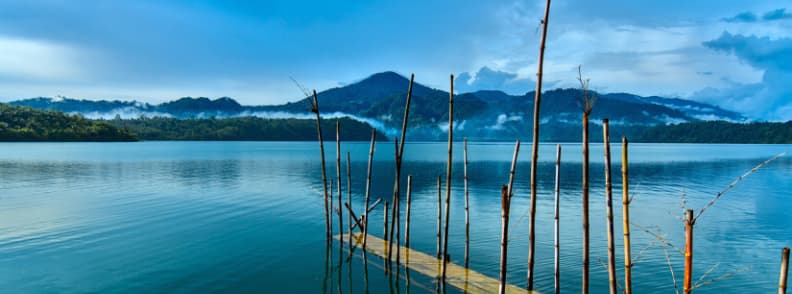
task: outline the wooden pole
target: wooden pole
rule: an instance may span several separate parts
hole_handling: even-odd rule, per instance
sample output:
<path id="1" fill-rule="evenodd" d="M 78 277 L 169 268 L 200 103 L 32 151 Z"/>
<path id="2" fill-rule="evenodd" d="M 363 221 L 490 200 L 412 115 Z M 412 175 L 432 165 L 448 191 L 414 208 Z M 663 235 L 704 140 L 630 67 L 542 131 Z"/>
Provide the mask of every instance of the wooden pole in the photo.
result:
<path id="1" fill-rule="evenodd" d="M 542 23 L 542 35 L 540 43 L 538 63 L 536 90 L 534 103 L 533 122 L 532 160 L 531 163 L 531 197 L 529 225 L 529 241 L 528 264 L 527 279 L 528 277 L 528 285 L 527 289 L 530 291 L 534 290 L 533 275 L 535 257 L 535 220 L 537 189 L 537 183 L 536 178 L 538 158 L 539 122 L 541 96 L 543 73 L 543 65 L 550 6 L 551 0 L 546 0 L 546 6 Z"/>
<path id="2" fill-rule="evenodd" d="M 362 247 L 365 251 L 367 245 L 368 225 L 368 210 L 370 198 L 371 179 L 373 160 L 375 149 L 376 129 L 372 129 L 372 136 L 370 146 L 369 156 L 368 160 L 367 177 L 366 184 L 364 213 L 363 216 L 365 218 L 364 223 L 364 228 L 363 243 Z"/>
<path id="3" fill-rule="evenodd" d="M 414 74 L 411 74 L 408 89 L 401 133 L 400 140 L 397 152 L 396 170 L 394 189 L 392 213 L 391 228 L 390 227 L 391 241 L 393 238 L 394 225 L 398 217 L 397 209 L 401 206 L 399 205 L 400 183 L 401 162 L 406 136 L 406 131 L 409 115 Z M 391 259 L 392 248 L 393 244 L 391 244 L 388 253 L 388 261 L 392 260 Z"/>
<path id="4" fill-rule="evenodd" d="M 559 245 L 560 237 L 560 211 L 559 207 L 560 197 L 560 174 L 561 152 L 561 145 L 557 143 L 557 150 L 555 170 L 555 185 L 554 189 L 555 207 L 554 220 L 555 224 L 554 237 L 554 264 L 555 268 L 554 281 L 555 294 L 560 294 L 560 243 Z"/>
<path id="5" fill-rule="evenodd" d="M 454 75 L 450 75 L 449 109 L 449 118 L 448 141 L 447 173 L 446 182 L 446 193 L 445 216 L 444 234 L 443 241 L 444 242 L 443 249 L 442 277 L 442 281 L 445 282 L 446 276 L 446 270 L 449 256 L 448 251 L 449 222 L 450 218 L 451 181 L 452 175 L 452 169 L 453 131 L 454 127 L 453 116 L 454 79 Z"/>
<path id="6" fill-rule="evenodd" d="M 500 264 L 499 287 L 499 294 L 505 294 L 506 290 L 507 261 L 508 239 L 509 210 L 510 202 L 510 198 L 508 185 L 503 185 L 501 188 L 502 212 L 502 224 L 501 245 Z"/>
<path id="7" fill-rule="evenodd" d="M 318 138 L 320 147 L 321 161 L 322 183 L 323 181 L 325 215 L 326 225 L 326 241 L 330 242 L 331 238 L 332 230 L 330 219 L 330 211 L 328 195 L 327 182 L 325 162 L 325 155 L 323 145 L 323 138 L 321 128 L 321 120 L 319 110 L 317 95 L 316 91 L 314 89 L 313 94 L 313 105 L 312 110 L 316 115 Z"/>
<path id="8" fill-rule="evenodd" d="M 693 251 L 693 232 L 695 221 L 693 217 L 693 210 L 687 210 L 685 214 L 685 237 L 686 242 L 685 249 L 685 261 L 683 289 L 683 293 L 688 294 L 692 293 L 692 273 Z"/>
<path id="9" fill-rule="evenodd" d="M 384 201 L 384 221 L 383 219 L 384 229 L 383 238 L 387 243 L 388 239 L 388 208 L 389 204 L 388 201 Z"/>
<path id="10" fill-rule="evenodd" d="M 336 120 L 336 155 L 337 187 L 338 209 L 338 218 L 339 222 L 338 226 L 339 230 L 339 234 L 342 234 L 344 226 L 343 227 L 342 194 L 342 188 L 341 184 L 342 178 L 341 172 L 340 141 L 340 124 L 339 120 Z M 342 242 L 342 238 L 338 240 Z"/>
<path id="11" fill-rule="evenodd" d="M 400 248 L 401 248 L 400 244 L 401 239 L 400 235 L 401 231 L 400 232 L 401 225 L 400 227 L 401 220 L 400 222 L 401 211 L 400 213 L 401 205 L 401 199 L 397 195 L 396 202 L 392 205 L 396 208 L 395 210 L 395 214 L 393 218 L 393 222 L 391 225 L 391 230 L 395 230 L 396 248 L 397 273 L 397 281 L 398 279 L 398 265 L 400 261 Z M 398 155 L 399 167 L 399 171 L 401 163 L 401 157 Z M 390 247 L 391 251 L 393 248 L 393 244 L 391 241 Z M 396 146 L 395 152 L 398 152 L 398 143 Z M 392 237 L 395 232 L 391 231 L 390 233 Z"/>
<path id="12" fill-rule="evenodd" d="M 624 294 L 631 294 L 631 280 L 632 274 L 631 247 L 629 219 L 629 207 L 630 203 L 629 192 L 628 169 L 628 141 L 626 137 L 622 137 L 622 166 L 621 170 L 622 174 L 622 187 L 623 221 L 624 242 L 625 270 Z"/>
<path id="13" fill-rule="evenodd" d="M 782 251 L 782 257 L 780 273 L 779 283 L 779 287 L 778 294 L 786 294 L 787 286 L 788 272 L 789 262 L 790 248 L 785 246 Z"/>
<path id="14" fill-rule="evenodd" d="M 442 180 L 441 176 L 438 176 L 437 186 L 438 192 L 438 199 L 437 230 L 437 258 L 440 259 L 442 253 L 441 248 L 442 250 L 442 215 L 442 190 L 441 186 L 442 184 Z"/>
<path id="15" fill-rule="evenodd" d="M 410 234 L 410 230 L 411 198 L 411 182 L 412 176 L 408 174 L 407 181 L 406 204 L 406 209 L 405 232 L 405 247 L 409 249 L 410 242 L 410 238 L 409 240 Z"/>
<path id="16" fill-rule="evenodd" d="M 582 125 L 583 123 L 582 148 L 583 157 L 582 168 L 582 219 L 583 241 L 582 264 L 582 283 L 581 285 L 583 294 L 589 294 L 589 236 L 589 191 L 589 133 L 588 129 L 589 115 L 589 111 L 584 111 Z"/>
<path id="17" fill-rule="evenodd" d="M 502 195 L 502 225 L 501 248 L 499 286 L 499 293 L 505 293 L 506 284 L 507 262 L 508 238 L 509 210 L 511 197 L 513 196 L 513 182 L 515 174 L 517 159 L 520 147 L 520 141 L 516 140 L 510 171 L 510 175 L 508 185 L 503 185 L 501 191 Z"/>
<path id="18" fill-rule="evenodd" d="M 468 177 L 468 161 L 467 144 L 467 140 L 465 137 L 463 140 L 463 160 L 464 182 L 465 211 L 465 251 L 464 255 L 465 263 L 465 268 L 469 268 L 469 246 L 470 232 L 469 209 L 469 200 Z"/>
<path id="19" fill-rule="evenodd" d="M 605 165 L 605 191 L 607 227 L 608 253 L 608 268 L 610 292 L 612 294 L 616 294 L 618 289 L 617 288 L 615 264 L 615 252 L 614 237 L 613 218 L 612 195 L 612 189 L 611 168 L 610 170 L 611 161 L 608 119 L 603 119 L 603 141 Z"/>
<path id="20" fill-rule="evenodd" d="M 348 219 L 347 218 L 348 228 L 348 242 L 350 256 L 352 253 L 352 227 L 353 223 L 352 216 L 352 201 L 351 178 L 351 161 L 350 154 L 351 153 L 347 152 L 346 157 L 346 162 L 347 184 L 347 196 L 349 208 Z"/>

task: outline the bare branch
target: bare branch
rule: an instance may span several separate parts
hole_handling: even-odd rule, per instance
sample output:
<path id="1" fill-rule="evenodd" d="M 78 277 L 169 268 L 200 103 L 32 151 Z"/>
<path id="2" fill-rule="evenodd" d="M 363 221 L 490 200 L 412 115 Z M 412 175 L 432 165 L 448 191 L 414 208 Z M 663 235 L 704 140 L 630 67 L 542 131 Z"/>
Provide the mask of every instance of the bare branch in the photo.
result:
<path id="1" fill-rule="evenodd" d="M 674 245 L 668 241 L 662 236 L 656 233 L 652 232 L 646 228 L 640 225 L 633 222 L 631 222 L 632 225 L 637 227 L 643 231 L 653 236 L 659 241 L 664 244 L 669 246 L 669 247 L 673 248 L 678 251 L 681 255 L 684 255 L 684 251 Z"/>
<path id="2" fill-rule="evenodd" d="M 728 191 L 735 186 L 746 177 L 751 174 L 755 172 L 766 165 L 780 157 L 786 155 L 786 151 L 779 154 L 761 163 L 745 173 L 739 177 L 724 189 L 718 193 L 716 195 L 708 204 L 704 206 L 694 218 L 693 220 L 694 222 L 709 208 Z"/>
<path id="3" fill-rule="evenodd" d="M 650 244 L 645 247 L 637 254 L 635 258 L 632 259 L 632 264 L 630 265 L 634 265 L 637 264 L 640 259 L 645 252 L 652 248 L 656 245 L 662 241 L 655 239 Z"/>
<path id="4" fill-rule="evenodd" d="M 741 272 L 744 272 L 749 270 L 753 267 L 749 266 L 748 267 L 737 270 L 730 273 L 725 274 L 716 278 L 705 281 L 697 284 L 692 287 L 691 290 L 699 288 L 713 283 L 722 280 L 727 279 Z"/>
<path id="5" fill-rule="evenodd" d="M 662 250 L 663 249 L 672 278 L 673 283 L 675 291 L 676 294 L 679 294 L 679 289 L 678 289 L 676 276 L 674 271 L 668 251 L 665 246 L 661 246 Z"/>
<path id="6" fill-rule="evenodd" d="M 717 269 L 720 264 L 721 263 L 717 263 L 711 267 L 697 280 L 695 284 L 699 284 L 701 282 L 711 273 L 716 269 Z"/>

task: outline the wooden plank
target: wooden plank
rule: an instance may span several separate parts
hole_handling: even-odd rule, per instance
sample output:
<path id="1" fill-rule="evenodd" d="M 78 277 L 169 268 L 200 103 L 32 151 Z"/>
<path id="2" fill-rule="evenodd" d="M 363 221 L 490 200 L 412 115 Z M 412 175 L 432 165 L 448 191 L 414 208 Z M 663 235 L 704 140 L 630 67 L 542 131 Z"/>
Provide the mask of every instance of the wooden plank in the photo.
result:
<path id="1" fill-rule="evenodd" d="M 463 291 L 469 294 L 497 293 L 499 284 L 498 280 L 456 264 L 448 262 L 446 270 L 446 283 Z M 399 261 L 401 265 L 405 266 L 409 269 L 429 277 L 440 277 L 441 273 L 441 262 L 442 260 L 419 251 L 414 250 L 401 246 L 402 254 Z M 367 252 L 383 258 L 387 258 L 388 242 L 380 238 L 373 235 L 367 235 Z M 525 294 L 532 293 L 538 294 L 540 292 L 532 291 L 530 292 L 525 289 L 514 285 L 508 284 L 506 288 L 506 293 L 521 293 Z M 354 246 L 361 246 L 363 239 L 363 233 L 353 233 Z M 336 238 L 346 239 L 349 237 L 345 234 L 343 235 L 337 235 Z"/>

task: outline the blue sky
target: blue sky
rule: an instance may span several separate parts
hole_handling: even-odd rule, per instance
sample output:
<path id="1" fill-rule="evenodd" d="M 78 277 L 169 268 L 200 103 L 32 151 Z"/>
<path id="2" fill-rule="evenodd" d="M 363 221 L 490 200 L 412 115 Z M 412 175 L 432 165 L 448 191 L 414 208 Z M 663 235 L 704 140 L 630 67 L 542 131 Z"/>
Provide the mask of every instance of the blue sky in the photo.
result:
<path id="1" fill-rule="evenodd" d="M 301 92 L 288 79 L 292 76 L 307 87 L 321 90 L 353 82 L 378 71 L 393 70 L 404 74 L 415 73 L 418 82 L 445 89 L 451 72 L 460 77 L 456 86 L 461 92 L 485 88 L 520 93 L 533 89 L 539 33 L 537 29 L 545 1 L 412 1 L 233 1 L 95 1 L 33 0 L 29 1 L 0 1 L 0 100 L 59 95 L 91 99 L 134 99 L 156 103 L 184 96 L 233 97 L 245 104 L 273 104 L 299 99 Z M 697 1 L 557 0 L 552 3 L 546 61 L 546 87 L 575 87 L 578 65 L 582 65 L 595 90 L 690 98 L 743 112 L 756 119 L 792 120 L 792 1 Z"/>

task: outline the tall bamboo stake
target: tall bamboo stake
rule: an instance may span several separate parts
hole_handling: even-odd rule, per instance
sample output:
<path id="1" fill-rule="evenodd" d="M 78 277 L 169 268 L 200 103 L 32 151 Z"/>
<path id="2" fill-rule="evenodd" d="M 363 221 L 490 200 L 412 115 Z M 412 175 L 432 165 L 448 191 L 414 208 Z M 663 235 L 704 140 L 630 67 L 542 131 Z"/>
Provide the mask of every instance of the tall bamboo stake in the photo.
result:
<path id="1" fill-rule="evenodd" d="M 372 136 L 370 145 L 370 149 L 369 153 L 367 177 L 366 184 L 365 198 L 364 215 L 363 213 L 364 221 L 364 228 L 363 243 L 362 247 L 364 251 L 367 245 L 368 221 L 368 210 L 370 198 L 371 179 L 373 159 L 375 148 L 376 129 L 372 129 Z"/>
<path id="2" fill-rule="evenodd" d="M 684 272 L 683 293 L 688 294 L 692 293 L 692 273 L 693 251 L 693 232 L 695 221 L 693 217 L 693 210 L 687 210 L 685 214 L 685 237 L 686 242 L 685 249 L 685 265 Z"/>
<path id="3" fill-rule="evenodd" d="M 531 193 L 529 237 L 528 269 L 527 274 L 529 291 L 533 290 L 534 286 L 533 279 L 533 274 L 535 255 L 535 221 L 536 199 L 537 195 L 536 186 L 536 173 L 538 158 L 539 122 L 541 96 L 543 73 L 543 63 L 550 7 L 551 0 L 546 0 L 546 6 L 542 23 L 542 35 L 540 43 L 538 63 L 536 91 L 535 95 L 533 119 L 533 134 L 532 151 L 531 174 Z"/>
<path id="4" fill-rule="evenodd" d="M 469 201 L 468 178 L 468 173 L 467 169 L 468 165 L 467 146 L 467 140 L 465 137 L 463 140 L 463 160 L 464 182 L 465 211 L 465 251 L 464 255 L 465 263 L 465 268 L 469 268 L 469 245 L 470 233 L 469 210 Z"/>
<path id="5" fill-rule="evenodd" d="M 409 249 L 410 242 L 410 238 L 409 240 L 410 234 L 410 230 L 411 198 L 411 182 L 412 176 L 408 174 L 407 181 L 406 203 L 405 236 L 405 247 Z"/>
<path id="6" fill-rule="evenodd" d="M 351 153 L 347 152 L 346 157 L 346 162 L 347 184 L 347 190 L 349 210 L 347 222 L 348 224 L 348 240 L 349 252 L 351 256 L 352 250 L 352 227 L 353 223 L 352 216 L 352 203 L 351 180 L 351 163 L 350 154 Z"/>
<path id="7" fill-rule="evenodd" d="M 608 268 L 610 292 L 612 294 L 616 294 L 617 292 L 615 261 L 615 253 L 614 236 L 613 219 L 612 196 L 612 189 L 611 168 L 610 170 L 611 160 L 609 134 L 609 128 L 608 119 L 603 119 L 603 141 L 605 165 L 605 191 L 607 227 L 608 253 Z"/>
<path id="8" fill-rule="evenodd" d="M 442 183 L 441 176 L 438 176 L 437 186 L 438 192 L 438 199 L 437 230 L 437 258 L 440 259 L 442 253 L 441 248 L 442 250 L 442 189 L 441 187 Z"/>
<path id="9" fill-rule="evenodd" d="M 340 123 L 338 119 L 336 122 L 336 169 L 337 173 L 336 177 L 338 182 L 337 183 L 338 209 L 338 218 L 339 222 L 338 226 L 339 230 L 339 234 L 343 234 L 343 223 L 342 188 L 341 184 L 342 180 L 341 170 L 340 143 Z M 342 242 L 342 238 L 338 240 Z"/>
<path id="10" fill-rule="evenodd" d="M 401 162 L 405 142 L 407 125 L 408 121 L 411 99 L 414 76 L 415 75 L 411 73 L 408 89 L 401 133 L 399 147 L 397 153 L 396 172 L 394 185 L 393 206 L 393 212 L 391 224 L 391 239 L 392 241 L 394 227 L 393 227 L 397 217 L 397 208 L 399 208 L 398 202 L 400 185 Z M 388 261 L 390 261 L 393 243 L 390 246 L 388 253 Z"/>
<path id="11" fill-rule="evenodd" d="M 499 293 L 505 293 L 507 266 L 508 235 L 509 213 L 510 201 L 513 194 L 513 183 L 515 175 L 516 165 L 520 147 L 520 141 L 516 140 L 511 166 L 508 185 L 503 185 L 501 191 L 502 195 L 502 225 L 501 248 L 499 286 Z"/>
<path id="12" fill-rule="evenodd" d="M 561 152 L 561 145 L 557 143 L 557 150 L 555 170 L 555 188 L 554 186 L 555 209 L 554 220 L 555 224 L 554 237 L 554 267 L 555 265 L 554 285 L 555 293 L 560 294 L 560 247 L 559 243 L 560 239 L 560 215 L 559 211 L 560 185 L 560 174 Z"/>
<path id="13" fill-rule="evenodd" d="M 508 191 L 509 189 L 507 185 L 503 185 L 501 188 L 502 212 L 502 224 L 501 245 L 500 264 L 499 287 L 499 294 L 505 294 L 506 288 L 507 261 L 508 239 L 509 208 L 510 204 L 510 196 Z"/>
<path id="14" fill-rule="evenodd" d="M 447 263 L 449 262 L 448 257 L 448 237 L 449 231 L 450 209 L 451 188 L 452 166 L 453 133 L 454 124 L 453 121 L 453 108 L 454 86 L 454 76 L 453 73 L 450 77 L 449 108 L 449 118 L 448 141 L 447 177 L 446 178 L 446 196 L 445 217 L 443 254 L 442 273 L 442 279 L 445 283 Z"/>
<path id="15" fill-rule="evenodd" d="M 628 169 L 628 141 L 626 137 L 622 137 L 622 166 L 621 170 L 622 174 L 622 187 L 623 221 L 624 243 L 625 271 L 624 292 L 626 294 L 631 294 L 631 282 L 632 272 L 631 247 L 629 219 L 629 207 L 630 203 L 629 192 Z"/>
<path id="16" fill-rule="evenodd" d="M 582 127 L 583 131 L 582 138 L 582 151 L 583 155 L 582 170 L 582 225 L 583 235 L 582 272 L 582 294 L 588 294 L 589 292 L 589 231 L 589 160 L 589 137 L 588 126 L 590 109 L 586 109 L 583 113 Z"/>
<path id="17" fill-rule="evenodd" d="M 392 217 L 392 222 L 390 226 L 392 231 L 390 233 L 392 239 L 395 231 L 396 247 L 397 275 L 397 281 L 398 279 L 398 265 L 400 261 L 400 239 L 401 241 L 400 232 L 400 217 L 401 213 L 400 211 L 401 205 L 401 201 L 397 194 L 395 198 L 396 201 L 393 205 L 395 214 Z M 399 149 L 398 142 L 394 140 L 395 144 L 395 154 L 398 162 L 399 167 L 401 159 L 398 153 Z M 390 249 L 393 250 L 393 242 L 390 242 Z"/>
<path id="18" fill-rule="evenodd" d="M 321 128 L 321 120 L 319 112 L 318 100 L 316 91 L 314 89 L 313 94 L 313 103 L 312 112 L 316 113 L 317 126 L 318 138 L 320 147 L 322 176 L 324 195 L 324 200 L 326 227 L 326 241 L 330 242 L 331 238 L 331 234 L 332 229 L 330 221 L 330 212 L 328 194 L 326 173 L 325 162 L 325 156 L 323 144 L 323 138 Z"/>
<path id="19" fill-rule="evenodd" d="M 388 208 L 389 204 L 388 201 L 384 201 L 384 217 L 383 221 L 384 229 L 383 238 L 387 243 L 388 239 Z M 387 245 L 386 248 L 387 250 Z"/>
<path id="20" fill-rule="evenodd" d="M 779 282 L 779 287 L 778 294 L 786 294 L 787 286 L 787 279 L 789 263 L 790 247 L 785 247 L 782 251 L 782 257 L 780 273 Z"/>

